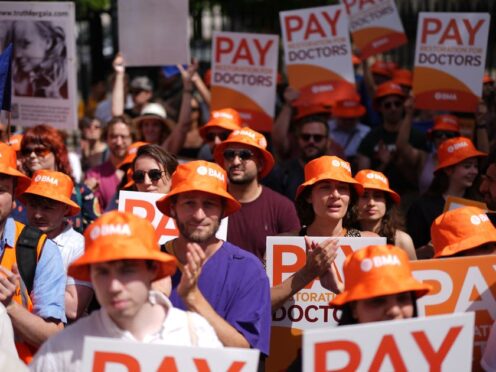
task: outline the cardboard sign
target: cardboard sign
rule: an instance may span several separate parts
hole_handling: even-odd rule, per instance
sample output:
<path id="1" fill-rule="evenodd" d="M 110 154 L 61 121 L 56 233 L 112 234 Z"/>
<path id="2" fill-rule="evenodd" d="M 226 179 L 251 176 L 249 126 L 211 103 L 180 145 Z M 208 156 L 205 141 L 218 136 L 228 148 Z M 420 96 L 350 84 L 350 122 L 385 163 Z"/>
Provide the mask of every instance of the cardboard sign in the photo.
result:
<path id="1" fill-rule="evenodd" d="M 272 35 L 222 32 L 216 32 L 213 37 L 212 68 L 212 110 L 221 109 L 230 107 L 239 111 L 244 124 L 259 132 L 270 132 L 274 116 L 277 79 L 278 49 L 278 35 Z"/>
<path id="2" fill-rule="evenodd" d="M 443 213 L 450 210 L 457 209 L 457 208 L 470 206 L 479 208 L 486 211 L 488 210 L 487 206 L 485 203 L 463 198 L 451 196 L 448 196 L 445 202 L 445 207 L 444 205 Z"/>
<path id="3" fill-rule="evenodd" d="M 285 61 L 290 85 L 304 96 L 325 92 L 332 98 L 333 93 L 339 91 L 342 85 L 354 84 L 354 73 L 351 59 L 352 55 L 348 27 L 348 18 L 343 5 L 336 5 L 280 12 L 280 19 L 283 37 Z"/>
<path id="4" fill-rule="evenodd" d="M 340 371 L 469 371 L 471 366 L 474 322 L 474 313 L 451 315 L 393 321 L 387 321 L 339 327 L 333 329 L 313 331 L 305 331 L 303 338 L 303 371 L 313 372 Z"/>
<path id="5" fill-rule="evenodd" d="M 259 351 L 255 349 L 225 348 L 206 348 L 168 345 L 160 344 L 149 344 L 123 341 L 105 338 L 86 337 L 83 351 L 82 372 L 106 372 L 129 371 L 135 372 L 156 371 L 226 371 L 253 372 L 257 371 L 259 358 Z"/>
<path id="6" fill-rule="evenodd" d="M 58 129 L 73 130 L 77 128 L 77 105 L 78 99 L 76 82 L 75 7 L 74 2 L 20 2 L 2 2 L 0 16 L 0 53 L 12 42 L 14 48 L 12 63 L 12 124 L 22 126 L 32 126 L 47 122 Z"/>
<path id="7" fill-rule="evenodd" d="M 164 194 L 143 192 L 127 191 L 123 190 L 119 192 L 118 210 L 128 212 L 143 218 L 151 222 L 155 229 L 157 239 L 160 245 L 165 244 L 166 242 L 175 238 L 179 235 L 174 219 L 163 214 L 156 206 L 156 201 L 165 195 Z M 216 235 L 218 239 L 226 240 L 227 234 L 227 230 L 228 218 L 221 219 L 221 223 Z"/>
<path id="8" fill-rule="evenodd" d="M 397 10 L 394 0 L 341 0 L 350 18 L 350 29 L 355 46 L 360 50 L 362 58 L 367 58 L 373 55 L 377 54 L 399 47 L 407 42 L 402 23 Z"/>
<path id="9" fill-rule="evenodd" d="M 421 109 L 446 110 L 458 112 L 475 112 L 482 93 L 482 81 L 484 72 L 490 17 L 489 13 L 439 13 L 421 12 L 418 20 L 413 89 L 416 107 Z"/>
<path id="10" fill-rule="evenodd" d="M 330 308 L 329 303 L 335 296 L 332 292 L 322 287 L 318 278 L 289 299 L 286 303 L 273 313 L 270 355 L 267 361 L 266 366 L 268 371 L 279 371 L 287 368 L 296 357 L 298 349 L 301 348 L 301 335 L 303 330 L 333 327 L 337 325 L 338 312 Z M 306 264 L 306 251 L 304 237 L 290 237 L 278 236 L 276 237 L 267 237 L 266 264 L 267 273 L 271 287 L 278 285 L 285 279 L 296 272 Z M 386 244 L 386 238 L 339 238 L 340 247 L 334 263 L 341 280 L 343 276 L 342 268 L 345 258 L 356 250 L 369 245 L 379 245 Z M 327 239 L 326 237 L 309 237 L 317 243 Z"/>
<path id="11" fill-rule="evenodd" d="M 188 20 L 189 16 L 188 1 L 178 0 L 118 0 L 119 48 L 123 55 L 127 66 L 156 66 L 186 64 L 190 62 L 189 51 L 189 43 Z"/>
<path id="12" fill-rule="evenodd" d="M 496 255 L 480 256 L 457 258 L 423 260 L 411 262 L 413 274 L 417 279 L 424 281 L 434 286 L 433 292 L 421 298 L 418 302 L 419 315 L 432 315 L 465 312 L 475 312 L 474 345 L 474 362 L 478 362 L 481 357 L 481 352 L 484 348 L 492 325 L 496 318 Z"/>

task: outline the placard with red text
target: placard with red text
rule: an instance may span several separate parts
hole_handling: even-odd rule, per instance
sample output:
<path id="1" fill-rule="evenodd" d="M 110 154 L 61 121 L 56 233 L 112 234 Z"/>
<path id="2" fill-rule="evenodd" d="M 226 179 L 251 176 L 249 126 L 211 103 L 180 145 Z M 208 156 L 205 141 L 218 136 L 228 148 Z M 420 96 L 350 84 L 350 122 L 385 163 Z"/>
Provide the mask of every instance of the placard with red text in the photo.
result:
<path id="1" fill-rule="evenodd" d="M 360 51 L 360 58 L 366 58 L 398 47 L 406 43 L 407 39 L 394 0 L 341 0 L 349 16 L 350 30 L 355 45 Z"/>
<path id="2" fill-rule="evenodd" d="M 473 313 L 440 316 L 392 321 L 388 321 L 339 327 L 334 329 L 305 331 L 303 337 L 303 371 L 307 372 L 346 371 L 469 371 L 471 367 L 474 320 Z"/>
<path id="3" fill-rule="evenodd" d="M 443 13 L 421 12 L 418 19 L 413 89 L 416 107 L 422 109 L 445 110 L 459 112 L 475 112 L 482 93 L 482 82 L 485 65 L 490 18 L 489 13 Z"/>
<path id="4" fill-rule="evenodd" d="M 487 340 L 492 325 L 496 318 L 496 256 L 490 256 L 480 256 L 457 258 L 436 259 L 415 261 L 411 263 L 413 274 L 417 279 L 424 281 L 434 286 L 434 291 L 418 300 L 419 315 L 433 315 L 463 312 L 475 312 L 474 344 L 474 363 L 478 363 Z"/>
<path id="5" fill-rule="evenodd" d="M 216 32 L 213 37 L 212 56 L 212 90 L 212 109 L 234 108 L 238 110 L 244 124 L 257 131 L 270 133 L 274 116 L 277 79 L 278 51 L 278 35 L 276 35 L 223 32 Z"/>
<path id="6" fill-rule="evenodd" d="M 303 330 L 337 326 L 338 312 L 329 307 L 329 302 L 334 298 L 334 294 L 322 286 L 318 277 L 306 287 L 297 293 L 272 314 L 271 344 L 270 353 L 266 366 L 268 371 L 279 371 L 287 368 L 296 357 L 298 349 L 301 348 L 301 337 Z M 271 287 L 276 286 L 303 267 L 306 261 L 306 251 L 304 237 L 292 237 L 278 236 L 276 237 L 267 237 L 266 264 L 266 269 Z M 342 269 L 346 257 L 356 250 L 369 245 L 381 245 L 386 244 L 386 238 L 378 237 L 376 238 L 339 238 L 340 247 L 334 265 L 342 282 L 343 275 Z M 327 237 L 309 237 L 317 243 L 324 241 Z"/>
<path id="7" fill-rule="evenodd" d="M 259 358 L 259 351 L 255 349 L 225 348 L 207 348 L 167 345 L 161 344 L 149 344 L 94 337 L 86 337 L 84 344 L 82 366 L 82 372 L 106 372 L 129 371 L 135 372 L 156 371 L 228 371 L 251 372 L 257 371 Z"/>
<path id="8" fill-rule="evenodd" d="M 319 93 L 326 91 L 332 96 L 332 92 L 339 91 L 342 85 L 355 84 L 354 73 L 351 59 L 352 55 L 348 26 L 348 18 L 343 5 L 328 6 L 280 12 L 280 19 L 283 38 L 285 61 L 290 85 L 304 96 Z"/>
<path id="9" fill-rule="evenodd" d="M 123 190 L 119 192 L 118 210 L 128 212 L 143 218 L 151 222 L 155 229 L 155 231 L 159 244 L 163 244 L 175 238 L 179 235 L 174 219 L 163 214 L 156 206 L 156 201 L 165 195 L 164 194 L 156 193 L 139 192 Z M 218 239 L 226 240 L 227 232 L 228 217 L 222 219 L 216 235 Z"/>

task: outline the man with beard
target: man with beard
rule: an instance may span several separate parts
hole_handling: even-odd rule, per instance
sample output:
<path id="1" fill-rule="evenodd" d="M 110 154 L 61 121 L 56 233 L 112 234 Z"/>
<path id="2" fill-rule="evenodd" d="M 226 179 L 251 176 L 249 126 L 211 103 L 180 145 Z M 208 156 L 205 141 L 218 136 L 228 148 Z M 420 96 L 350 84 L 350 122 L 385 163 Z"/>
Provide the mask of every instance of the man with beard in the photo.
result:
<path id="1" fill-rule="evenodd" d="M 225 169 L 229 178 L 228 190 L 241 204 L 241 209 L 229 218 L 227 234 L 227 240 L 254 254 L 265 263 L 266 236 L 272 236 L 299 229 L 299 220 L 293 203 L 285 197 L 265 186 L 261 185 L 260 180 L 270 172 L 274 164 L 274 160 L 270 152 L 266 150 L 267 141 L 263 135 L 249 128 L 244 128 L 232 132 L 226 140 L 216 146 L 214 152 L 215 161 Z"/>
<path id="2" fill-rule="evenodd" d="M 120 117 L 115 117 L 109 121 L 106 128 L 103 137 L 106 139 L 109 151 L 109 157 L 107 161 L 98 166 L 91 169 L 87 172 L 85 183 L 94 191 L 99 200 L 102 210 L 105 210 L 115 193 L 118 185 L 124 173 L 118 169 L 118 165 L 122 162 L 127 154 L 127 148 L 132 144 L 131 123 L 126 117 Z"/>
<path id="3" fill-rule="evenodd" d="M 214 163 L 203 161 L 193 161 L 178 166 L 172 176 L 170 192 L 156 202 L 158 209 L 175 220 L 180 235 L 165 245 L 166 250 L 177 258 L 180 270 L 172 277 L 172 290 L 170 298 L 174 306 L 200 314 L 211 324 L 224 346 L 259 349 L 263 355 L 268 355 L 271 317 L 270 292 L 268 278 L 262 265 L 255 256 L 228 242 L 215 237 L 222 218 L 229 216 L 239 210 L 240 205 L 227 191 L 227 174 L 221 167 Z M 180 280 L 182 275 L 187 276 L 187 279 Z"/>

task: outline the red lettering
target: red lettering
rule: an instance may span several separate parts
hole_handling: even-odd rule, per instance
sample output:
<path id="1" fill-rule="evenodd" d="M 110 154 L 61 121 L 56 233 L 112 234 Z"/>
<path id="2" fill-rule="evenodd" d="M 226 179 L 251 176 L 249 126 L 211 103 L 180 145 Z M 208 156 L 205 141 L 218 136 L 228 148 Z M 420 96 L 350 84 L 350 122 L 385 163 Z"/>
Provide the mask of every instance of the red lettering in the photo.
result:
<path id="1" fill-rule="evenodd" d="M 172 357 L 165 357 L 157 370 L 157 372 L 179 372 L 174 358 Z"/>
<path id="2" fill-rule="evenodd" d="M 282 283 L 282 278 L 284 273 L 290 273 L 292 274 L 296 272 L 305 265 L 306 259 L 306 254 L 304 250 L 297 246 L 285 245 L 273 245 L 273 284 L 274 286 Z M 284 265 L 283 262 L 283 255 L 288 253 L 292 254 L 296 257 L 296 261 L 294 264 Z M 313 283 L 313 282 L 312 280 L 305 288 L 310 289 Z"/>
<path id="3" fill-rule="evenodd" d="M 266 55 L 273 43 L 273 40 L 268 40 L 265 46 L 261 45 L 260 41 L 258 39 L 254 39 L 253 41 L 258 52 L 260 58 L 259 65 L 261 66 L 265 65 L 266 59 Z"/>
<path id="4" fill-rule="evenodd" d="M 313 13 L 311 13 L 308 19 L 308 22 L 304 36 L 304 39 L 308 39 L 311 34 L 317 34 L 322 37 L 325 37 L 326 35 L 318 20 L 316 15 Z"/>
<path id="5" fill-rule="evenodd" d="M 250 65 L 254 65 L 254 62 L 246 39 L 241 39 L 240 43 L 234 55 L 232 62 L 232 64 L 236 64 L 238 60 L 247 60 L 247 61 Z"/>
<path id="6" fill-rule="evenodd" d="M 357 370 L 360 364 L 361 360 L 361 352 L 359 346 L 355 343 L 351 341 L 333 341 L 329 342 L 316 343 L 314 347 L 315 365 L 314 372 L 327 372 L 328 370 L 326 364 L 327 357 L 327 353 L 335 351 L 343 351 L 347 353 L 349 358 L 348 365 L 338 371 L 347 372 L 352 372 Z"/>
<path id="7" fill-rule="evenodd" d="M 451 328 L 442 343 L 437 353 L 433 348 L 428 338 L 423 331 L 412 332 L 412 335 L 423 354 L 430 367 L 430 371 L 433 372 L 441 371 L 442 364 L 446 356 L 450 350 L 456 340 L 463 327 L 459 326 Z"/>
<path id="8" fill-rule="evenodd" d="M 350 13 L 350 9 L 356 4 L 356 0 L 350 0 L 352 1 L 346 0 L 342 0 L 342 3 L 345 5 L 346 11 L 349 15 Z"/>
<path id="9" fill-rule="evenodd" d="M 144 209 L 146 214 L 144 218 L 151 222 L 152 222 L 155 216 L 155 208 L 152 204 L 147 201 L 143 200 L 127 199 L 125 202 L 124 206 L 124 210 L 131 213 L 136 214 L 135 211 L 134 213 L 135 208 L 140 208 Z"/>
<path id="10" fill-rule="evenodd" d="M 138 361 L 133 357 L 129 355 L 120 353 L 106 352 L 101 352 L 95 351 L 92 372 L 104 372 L 106 369 L 106 363 L 115 363 L 120 364 L 126 367 L 129 372 L 140 372 L 140 365 Z"/>
<path id="11" fill-rule="evenodd" d="M 369 369 L 370 372 L 380 371 L 385 358 L 389 355 L 394 370 L 397 372 L 407 372 L 407 369 L 403 361 L 399 350 L 392 335 L 385 335 L 382 339 L 377 350 Z"/>
<path id="12" fill-rule="evenodd" d="M 291 15 L 293 16 L 286 16 L 284 20 L 284 21 L 288 42 L 292 42 L 292 36 L 293 32 L 300 31 L 303 25 L 303 21 L 301 17 L 296 15 Z"/>
<path id="13" fill-rule="evenodd" d="M 435 18 L 424 18 L 423 20 L 421 37 L 421 41 L 422 43 L 426 43 L 426 41 L 429 35 L 433 35 L 439 32 L 441 29 L 442 24 L 440 20 Z"/>
<path id="14" fill-rule="evenodd" d="M 220 36 L 217 39 L 215 54 L 215 59 L 216 63 L 220 63 L 221 55 L 230 53 L 233 49 L 234 44 L 231 38 Z"/>
<path id="15" fill-rule="evenodd" d="M 448 24 L 441 37 L 439 41 L 439 44 L 443 44 L 447 40 L 454 40 L 458 45 L 462 45 L 463 41 L 461 36 L 455 19 L 451 19 L 448 23 Z"/>
<path id="16" fill-rule="evenodd" d="M 341 10 L 337 10 L 332 16 L 332 18 L 327 12 L 323 12 L 322 14 L 324 18 L 330 27 L 331 34 L 332 36 L 336 36 L 337 32 L 336 26 L 341 14 Z"/>
<path id="17" fill-rule="evenodd" d="M 210 372 L 211 370 L 208 364 L 207 360 L 203 359 L 195 358 L 193 360 L 198 372 Z M 246 363 L 242 361 L 234 361 L 227 370 L 227 372 L 241 372 Z"/>
<path id="18" fill-rule="evenodd" d="M 469 45 L 474 45 L 475 41 L 475 37 L 481 26 L 484 24 L 485 20 L 480 19 L 473 28 L 468 19 L 463 19 L 463 22 L 467 31 L 469 35 Z"/>
<path id="19" fill-rule="evenodd" d="M 163 236 L 179 236 L 179 232 L 175 224 L 173 219 L 165 215 L 163 215 L 155 229 L 155 232 L 158 240 Z M 167 225 L 170 225 L 171 223 L 173 227 L 167 227 Z"/>

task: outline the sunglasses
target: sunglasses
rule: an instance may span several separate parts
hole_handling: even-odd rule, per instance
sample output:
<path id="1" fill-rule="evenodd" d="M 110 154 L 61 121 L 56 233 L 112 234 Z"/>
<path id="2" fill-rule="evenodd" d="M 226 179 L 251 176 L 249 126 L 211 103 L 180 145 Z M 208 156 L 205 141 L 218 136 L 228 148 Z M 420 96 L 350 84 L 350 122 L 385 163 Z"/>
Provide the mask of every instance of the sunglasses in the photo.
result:
<path id="1" fill-rule="evenodd" d="M 300 137 L 303 141 L 307 142 L 313 139 L 314 142 L 317 143 L 321 142 L 327 136 L 320 134 L 312 134 L 303 133 L 299 135 L 301 136 Z"/>
<path id="2" fill-rule="evenodd" d="M 162 174 L 166 172 L 158 169 L 152 169 L 148 171 L 146 171 L 138 170 L 133 172 L 132 177 L 133 181 L 137 184 L 139 184 L 144 183 L 145 179 L 145 175 L 148 175 L 149 179 L 153 182 L 157 182 L 158 181 L 162 178 Z"/>
<path id="3" fill-rule="evenodd" d="M 34 152 L 37 157 L 44 157 L 48 155 L 48 154 L 52 152 L 50 149 L 43 147 L 26 147 L 21 149 L 21 155 L 25 157 L 29 156 Z"/>
<path id="4" fill-rule="evenodd" d="M 237 156 L 238 157 L 242 160 L 245 161 L 253 158 L 255 154 L 251 151 L 247 149 L 237 150 L 228 149 L 223 152 L 224 159 L 231 161 Z"/>
<path id="5" fill-rule="evenodd" d="M 381 105 L 386 109 L 390 109 L 394 107 L 395 108 L 400 108 L 403 104 L 403 102 L 399 101 L 388 101 L 390 102 L 385 102 Z"/>
<path id="6" fill-rule="evenodd" d="M 226 140 L 230 133 L 230 132 L 229 133 L 228 131 L 219 133 L 213 132 L 207 133 L 205 137 L 207 142 L 211 142 L 215 141 L 216 137 L 217 137 L 222 141 Z"/>
<path id="7" fill-rule="evenodd" d="M 432 133 L 432 137 L 435 139 L 440 139 L 444 138 L 449 139 L 459 137 L 459 133 L 455 132 L 447 131 L 435 131 Z"/>

